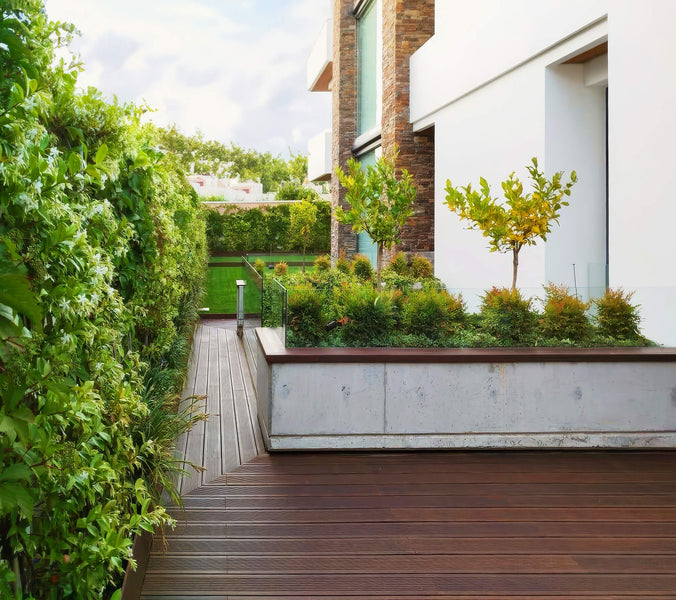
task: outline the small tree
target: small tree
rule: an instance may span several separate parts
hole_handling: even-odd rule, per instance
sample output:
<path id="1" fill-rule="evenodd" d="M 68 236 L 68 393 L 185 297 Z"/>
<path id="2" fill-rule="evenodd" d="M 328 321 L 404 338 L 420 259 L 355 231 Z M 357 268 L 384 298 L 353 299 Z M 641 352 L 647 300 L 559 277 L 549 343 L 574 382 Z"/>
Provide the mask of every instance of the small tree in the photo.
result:
<path id="1" fill-rule="evenodd" d="M 290 208 L 290 235 L 302 245 L 303 259 L 303 273 L 305 273 L 305 254 L 307 245 L 312 236 L 313 230 L 317 217 L 317 206 L 305 199 L 300 202 L 292 205 Z"/>
<path id="2" fill-rule="evenodd" d="M 345 199 L 350 206 L 348 211 L 339 206 L 335 211 L 336 220 L 341 223 L 350 224 L 355 233 L 366 232 L 377 246 L 376 272 L 378 290 L 381 286 L 381 267 L 384 248 L 391 249 L 393 245 L 400 242 L 400 232 L 407 219 L 413 214 L 412 206 L 415 201 L 417 193 L 412 177 L 405 168 L 398 179 L 395 173 L 395 164 L 398 152 L 395 150 L 391 157 L 382 156 L 374 166 L 368 166 L 364 172 L 359 162 L 353 159 L 349 159 L 347 174 L 338 166 L 336 172 L 342 185 L 347 191 Z"/>
<path id="3" fill-rule="evenodd" d="M 562 184 L 563 172 L 556 172 L 549 181 L 538 169 L 537 158 L 532 158 L 532 165 L 527 167 L 533 186 L 532 193 L 524 194 L 521 182 L 513 173 L 501 183 L 506 201 L 506 206 L 497 203 L 497 199 L 491 197 L 489 185 L 484 178 L 480 178 L 480 190 L 473 190 L 471 184 L 461 188 L 454 188 L 448 179 L 446 186 L 446 205 L 462 219 L 471 221 L 470 229 L 479 229 L 485 237 L 489 238 L 490 251 L 506 253 L 511 251 L 513 256 L 513 267 L 512 290 L 516 288 L 519 253 L 523 246 L 536 244 L 539 238 L 546 241 L 552 222 L 558 223 L 560 208 L 569 204 L 562 197 L 571 195 L 570 189 L 578 179 L 574 170 L 571 174 L 570 182 Z"/>

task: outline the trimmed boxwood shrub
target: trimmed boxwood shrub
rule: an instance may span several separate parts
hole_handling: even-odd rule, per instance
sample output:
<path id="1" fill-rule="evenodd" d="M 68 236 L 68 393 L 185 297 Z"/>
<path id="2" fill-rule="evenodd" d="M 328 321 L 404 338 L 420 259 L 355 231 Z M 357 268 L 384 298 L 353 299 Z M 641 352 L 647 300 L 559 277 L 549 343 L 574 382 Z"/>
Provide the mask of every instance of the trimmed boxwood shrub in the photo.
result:
<path id="1" fill-rule="evenodd" d="M 461 298 L 450 295 L 444 290 L 439 290 L 432 288 L 410 293 L 403 303 L 401 320 L 403 328 L 406 333 L 423 335 L 431 339 L 448 336 L 465 321 L 465 311 L 464 304 Z"/>
<path id="2" fill-rule="evenodd" d="M 373 276 L 373 268 L 370 260 L 366 256 L 360 255 L 355 255 L 352 262 L 352 270 L 356 276 L 365 281 L 371 280 Z"/>
<path id="3" fill-rule="evenodd" d="M 638 312 L 638 305 L 632 305 L 630 301 L 634 292 L 625 293 L 622 289 L 608 289 L 602 297 L 594 300 L 594 305 L 597 309 L 596 322 L 598 330 L 601 335 L 613 337 L 623 340 L 629 340 L 641 338 L 639 327 L 640 318 Z"/>
<path id="4" fill-rule="evenodd" d="M 482 299 L 482 304 L 480 312 L 482 326 L 485 331 L 498 339 L 503 340 L 506 345 L 522 345 L 533 341 L 537 318 L 530 299 L 524 299 L 518 289 L 499 288 L 495 287 L 485 293 Z"/>
<path id="5" fill-rule="evenodd" d="M 311 284 L 307 283 L 295 287 L 288 293 L 288 327 L 290 340 L 297 346 L 310 346 L 319 344 L 326 335 L 326 315 L 323 308 L 324 296 Z"/>
<path id="6" fill-rule="evenodd" d="M 545 288 L 546 300 L 542 317 L 540 321 L 540 330 L 544 336 L 563 340 L 568 339 L 574 341 L 580 341 L 586 339 L 590 334 L 590 324 L 586 314 L 590 304 L 581 301 L 570 294 L 565 285 L 557 286 L 550 282 Z"/>

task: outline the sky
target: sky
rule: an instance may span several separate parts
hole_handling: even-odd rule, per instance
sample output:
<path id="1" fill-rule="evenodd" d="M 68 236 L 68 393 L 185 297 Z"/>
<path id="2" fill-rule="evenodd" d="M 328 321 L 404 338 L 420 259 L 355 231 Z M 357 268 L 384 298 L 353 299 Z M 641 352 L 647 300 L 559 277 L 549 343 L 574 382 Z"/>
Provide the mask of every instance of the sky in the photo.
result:
<path id="1" fill-rule="evenodd" d="M 287 156 L 289 151 L 307 153 L 307 140 L 330 126 L 330 93 L 310 93 L 306 86 L 306 60 L 324 22 L 330 15 L 331 0 L 44 0 L 49 19 L 73 23 L 82 34 L 70 46 L 85 64 L 79 79 L 80 87 L 95 86 L 110 98 L 147 104 L 156 111 L 149 117 L 158 125 L 176 124 L 184 134 L 192 134 L 199 128 L 206 138 Z"/>

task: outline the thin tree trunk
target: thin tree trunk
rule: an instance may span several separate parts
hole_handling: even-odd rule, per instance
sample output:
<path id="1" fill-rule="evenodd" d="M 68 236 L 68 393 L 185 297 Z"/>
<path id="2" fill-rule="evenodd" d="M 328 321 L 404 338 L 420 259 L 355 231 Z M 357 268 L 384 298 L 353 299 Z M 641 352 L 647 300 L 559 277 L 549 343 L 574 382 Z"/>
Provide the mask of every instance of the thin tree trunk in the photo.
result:
<path id="1" fill-rule="evenodd" d="M 377 262 L 376 266 L 377 276 L 377 290 L 380 294 L 381 288 L 381 268 L 383 248 L 381 244 L 377 244 Z"/>
<path id="2" fill-rule="evenodd" d="M 513 272 L 512 286 L 511 288 L 513 292 L 516 288 L 516 285 L 519 261 L 518 260 L 518 255 L 520 247 L 516 248 L 513 248 Z"/>

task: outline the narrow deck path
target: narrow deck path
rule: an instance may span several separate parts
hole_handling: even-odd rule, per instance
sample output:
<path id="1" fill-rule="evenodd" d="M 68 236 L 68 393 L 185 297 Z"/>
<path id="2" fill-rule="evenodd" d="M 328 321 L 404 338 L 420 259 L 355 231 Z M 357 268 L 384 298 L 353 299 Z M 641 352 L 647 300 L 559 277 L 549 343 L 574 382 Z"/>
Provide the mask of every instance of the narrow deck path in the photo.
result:
<path id="1" fill-rule="evenodd" d="M 676 600 L 676 452 L 409 452 L 264 454 L 255 417 L 255 395 L 244 353 L 248 340 L 239 341 L 233 330 L 211 324 L 198 332 L 189 388 L 197 394 L 209 393 L 210 420 L 184 439 L 189 458 L 206 466 L 205 472 L 181 482 L 186 510 L 170 509 L 180 524 L 151 553 L 141 597 L 148 600 L 244 600 L 321 598 L 325 600 L 389 599 L 426 600 L 563 600 Z"/>
<path id="2" fill-rule="evenodd" d="M 254 388 L 243 344 L 237 337 L 233 321 L 205 321 L 196 331 L 191 362 L 184 396 L 207 396 L 202 408 L 209 416 L 205 422 L 201 422 L 179 440 L 178 448 L 188 461 L 204 468 L 200 473 L 188 468 L 189 475 L 182 478 L 179 487 L 182 496 L 265 452 L 256 414 L 256 400 Z"/>

